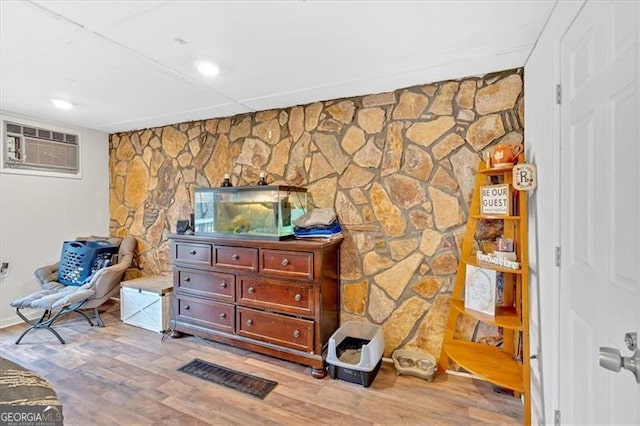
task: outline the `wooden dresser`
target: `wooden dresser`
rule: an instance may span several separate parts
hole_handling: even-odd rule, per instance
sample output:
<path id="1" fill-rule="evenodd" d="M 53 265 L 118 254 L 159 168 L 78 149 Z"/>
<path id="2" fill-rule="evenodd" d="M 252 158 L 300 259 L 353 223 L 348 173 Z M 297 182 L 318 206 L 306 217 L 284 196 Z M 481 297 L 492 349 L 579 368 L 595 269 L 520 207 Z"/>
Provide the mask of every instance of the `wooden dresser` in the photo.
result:
<path id="1" fill-rule="evenodd" d="M 324 241 L 291 240 L 279 241 L 248 239 L 236 239 L 170 234 L 174 278 L 174 295 L 170 327 L 174 338 L 186 333 L 288 360 L 312 367 L 312 377 L 321 378 L 326 374 L 324 364 L 328 341 L 339 325 L 340 298 L 338 273 L 340 240 Z"/>

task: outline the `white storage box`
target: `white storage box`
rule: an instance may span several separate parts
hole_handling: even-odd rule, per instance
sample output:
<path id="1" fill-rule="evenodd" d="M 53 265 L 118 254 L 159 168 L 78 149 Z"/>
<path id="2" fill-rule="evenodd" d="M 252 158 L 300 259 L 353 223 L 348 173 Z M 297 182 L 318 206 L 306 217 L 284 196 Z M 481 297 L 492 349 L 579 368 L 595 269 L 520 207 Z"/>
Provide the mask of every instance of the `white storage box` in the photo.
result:
<path id="1" fill-rule="evenodd" d="M 378 325 L 351 321 L 341 326 L 332 336 L 329 340 L 328 352 L 326 361 L 329 365 L 329 371 L 332 378 L 337 378 L 369 387 L 375 378 L 380 368 L 385 345 L 382 327 Z"/>
<path id="2" fill-rule="evenodd" d="M 121 320 L 126 324 L 132 325 L 157 332 L 163 332 L 168 329 L 170 316 L 171 302 L 171 293 L 173 289 L 173 276 L 148 276 L 121 282 L 120 298 Z"/>

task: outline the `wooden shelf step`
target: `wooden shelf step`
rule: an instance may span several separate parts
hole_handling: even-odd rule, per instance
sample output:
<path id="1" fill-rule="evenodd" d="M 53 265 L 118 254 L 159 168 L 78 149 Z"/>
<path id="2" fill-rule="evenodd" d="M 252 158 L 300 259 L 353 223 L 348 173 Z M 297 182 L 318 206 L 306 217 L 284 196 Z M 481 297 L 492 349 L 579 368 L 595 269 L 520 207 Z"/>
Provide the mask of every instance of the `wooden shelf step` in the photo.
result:
<path id="1" fill-rule="evenodd" d="M 464 300 L 454 299 L 452 302 L 452 306 L 461 313 L 468 315 L 484 323 L 513 330 L 522 331 L 522 324 L 520 318 L 514 306 L 497 306 L 495 316 L 488 315 L 483 313 L 471 310 L 465 308 L 464 304 Z"/>
<path id="2" fill-rule="evenodd" d="M 495 215 L 479 214 L 472 214 L 470 217 L 474 219 L 480 220 L 484 219 L 491 220 L 510 220 L 517 221 L 521 219 L 521 216 L 517 215 L 516 216 L 512 215 L 504 216 Z"/>
<path id="3" fill-rule="evenodd" d="M 511 173 L 514 165 L 510 165 L 510 166 L 502 168 L 497 168 L 493 167 L 487 168 L 482 168 L 477 172 L 479 173 L 493 175 L 502 175 L 506 172 Z"/>
<path id="4" fill-rule="evenodd" d="M 445 342 L 443 348 L 451 359 L 455 361 L 458 365 L 473 374 L 493 384 L 519 392 L 525 392 L 523 380 L 523 369 L 522 364 L 512 358 L 511 354 L 505 352 L 498 348 L 484 344 L 458 340 Z"/>

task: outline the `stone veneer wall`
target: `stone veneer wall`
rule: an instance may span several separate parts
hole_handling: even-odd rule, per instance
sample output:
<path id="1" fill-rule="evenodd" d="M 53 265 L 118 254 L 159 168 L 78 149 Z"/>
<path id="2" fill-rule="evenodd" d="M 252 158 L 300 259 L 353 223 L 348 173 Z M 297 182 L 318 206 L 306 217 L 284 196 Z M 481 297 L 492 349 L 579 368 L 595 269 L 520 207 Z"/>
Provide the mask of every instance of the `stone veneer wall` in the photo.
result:
<path id="1" fill-rule="evenodd" d="M 239 115 L 228 118 L 204 120 L 110 135 L 110 195 L 111 233 L 117 235 L 133 234 L 138 240 L 138 265 L 147 273 L 162 273 L 171 270 L 167 233 L 174 232 L 176 220 L 188 218 L 193 209 L 191 195 L 195 187 L 219 186 L 225 173 L 231 173 L 233 186 L 255 185 L 260 171 L 266 171 L 269 183 L 308 187 L 312 206 L 335 208 L 346 235 L 341 250 L 342 322 L 349 320 L 369 321 L 383 326 L 387 355 L 400 346 L 424 350 L 437 356 L 440 352 L 453 281 L 457 269 L 460 239 L 464 232 L 476 170 L 484 150 L 497 143 L 518 143 L 523 141 L 523 70 L 516 69 L 485 76 L 418 86 L 375 95 L 313 103 L 308 105 Z M 459 331 L 470 337 L 474 332 L 475 323 L 462 321 Z"/>

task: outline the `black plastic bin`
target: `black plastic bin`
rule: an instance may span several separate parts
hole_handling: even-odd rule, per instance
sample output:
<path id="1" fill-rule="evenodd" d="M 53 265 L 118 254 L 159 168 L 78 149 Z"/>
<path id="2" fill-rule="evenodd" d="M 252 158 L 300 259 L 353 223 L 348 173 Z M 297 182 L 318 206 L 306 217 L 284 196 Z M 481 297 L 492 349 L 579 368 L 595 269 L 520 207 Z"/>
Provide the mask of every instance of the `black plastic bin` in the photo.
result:
<path id="1" fill-rule="evenodd" d="M 380 360 L 372 371 L 363 371 L 332 365 L 334 364 L 329 364 L 329 372 L 332 379 L 338 379 L 361 385 L 368 388 L 373 382 L 382 364 L 382 358 Z"/>

